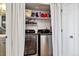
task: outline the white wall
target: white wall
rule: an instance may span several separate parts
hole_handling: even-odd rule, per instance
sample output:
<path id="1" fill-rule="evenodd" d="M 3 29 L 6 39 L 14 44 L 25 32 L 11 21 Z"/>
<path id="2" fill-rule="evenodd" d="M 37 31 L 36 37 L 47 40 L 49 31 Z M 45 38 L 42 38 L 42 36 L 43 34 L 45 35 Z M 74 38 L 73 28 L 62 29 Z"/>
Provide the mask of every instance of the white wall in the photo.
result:
<path id="1" fill-rule="evenodd" d="M 37 32 L 38 29 L 47 29 L 45 28 L 50 29 L 50 19 L 46 20 L 42 20 L 38 19 L 34 21 L 38 23 L 36 24 L 28 24 L 26 25 L 26 29 L 33 29 Z"/>

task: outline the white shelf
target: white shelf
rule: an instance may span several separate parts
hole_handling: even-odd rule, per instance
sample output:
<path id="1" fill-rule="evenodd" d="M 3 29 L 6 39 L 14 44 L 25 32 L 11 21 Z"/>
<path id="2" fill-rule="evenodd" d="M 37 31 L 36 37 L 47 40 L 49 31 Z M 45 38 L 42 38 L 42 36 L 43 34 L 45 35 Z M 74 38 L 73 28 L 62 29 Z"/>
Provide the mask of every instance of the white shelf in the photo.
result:
<path id="1" fill-rule="evenodd" d="M 35 17 L 26 17 L 26 19 L 35 19 L 46 20 L 50 19 L 50 17 L 46 19 L 45 18 Z"/>

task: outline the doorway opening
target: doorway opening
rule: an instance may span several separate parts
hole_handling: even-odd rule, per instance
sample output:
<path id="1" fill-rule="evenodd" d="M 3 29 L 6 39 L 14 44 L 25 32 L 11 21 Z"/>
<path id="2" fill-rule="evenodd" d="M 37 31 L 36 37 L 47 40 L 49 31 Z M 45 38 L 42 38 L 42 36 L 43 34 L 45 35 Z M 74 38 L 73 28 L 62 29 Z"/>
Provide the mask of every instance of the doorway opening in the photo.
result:
<path id="1" fill-rule="evenodd" d="M 53 52 L 52 39 L 52 31 L 51 18 L 50 11 L 51 13 L 50 9 L 50 5 L 48 4 L 33 3 L 26 3 L 25 6 L 25 43 L 24 52 L 24 56 L 53 56 Z"/>

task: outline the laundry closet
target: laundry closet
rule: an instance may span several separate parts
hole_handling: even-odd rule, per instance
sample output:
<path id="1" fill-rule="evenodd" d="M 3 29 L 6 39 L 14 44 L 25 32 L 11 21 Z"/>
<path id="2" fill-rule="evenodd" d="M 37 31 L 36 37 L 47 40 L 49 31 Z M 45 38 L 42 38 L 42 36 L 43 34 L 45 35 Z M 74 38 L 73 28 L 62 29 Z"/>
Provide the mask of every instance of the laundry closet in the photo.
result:
<path id="1" fill-rule="evenodd" d="M 51 20 L 51 16 L 50 11 L 51 13 L 50 9 L 50 5 L 48 4 L 34 3 L 26 3 L 25 6 L 25 47 L 24 54 L 25 56 L 29 56 L 30 54 L 30 56 L 34 55 L 47 56 L 52 56 L 53 55 L 52 50 L 53 49 L 52 44 L 52 29 Z"/>

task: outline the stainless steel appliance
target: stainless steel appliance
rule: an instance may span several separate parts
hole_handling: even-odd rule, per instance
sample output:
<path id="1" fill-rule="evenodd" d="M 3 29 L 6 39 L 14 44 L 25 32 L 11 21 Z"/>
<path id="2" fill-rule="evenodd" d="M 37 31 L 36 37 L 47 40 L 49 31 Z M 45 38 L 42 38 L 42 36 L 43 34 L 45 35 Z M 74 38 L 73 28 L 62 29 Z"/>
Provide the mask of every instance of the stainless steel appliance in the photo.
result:
<path id="1" fill-rule="evenodd" d="M 39 56 L 49 56 L 53 55 L 52 52 L 52 32 L 51 34 L 50 30 L 46 29 L 39 29 L 38 32 L 38 45 L 39 47 L 37 48 L 41 50 L 39 51 L 38 52 Z"/>
<path id="2" fill-rule="evenodd" d="M 24 55 L 26 56 L 31 55 L 35 55 L 37 52 L 37 36 L 35 34 L 35 30 L 30 29 L 32 30 L 28 29 L 24 32 L 26 32 L 25 41 L 25 46 Z"/>

